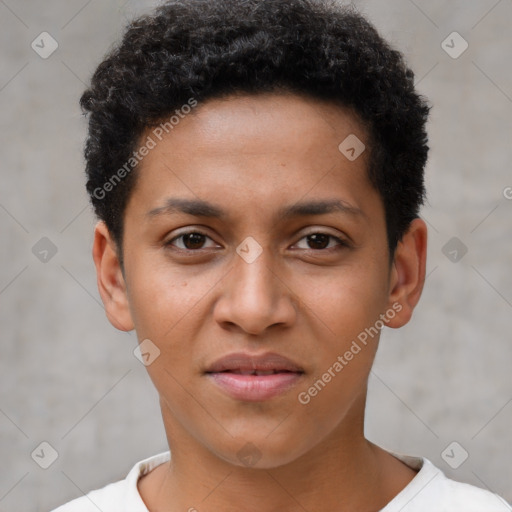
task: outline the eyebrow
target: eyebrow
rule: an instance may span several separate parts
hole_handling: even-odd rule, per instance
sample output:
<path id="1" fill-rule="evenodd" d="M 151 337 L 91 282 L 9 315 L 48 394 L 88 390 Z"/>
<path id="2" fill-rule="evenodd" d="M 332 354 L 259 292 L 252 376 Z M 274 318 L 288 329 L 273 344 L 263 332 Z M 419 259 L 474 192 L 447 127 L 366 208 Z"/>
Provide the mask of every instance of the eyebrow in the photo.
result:
<path id="1" fill-rule="evenodd" d="M 336 212 L 346 214 L 355 217 L 366 217 L 366 214 L 360 209 L 351 205 L 344 201 L 339 199 L 333 199 L 329 200 L 322 200 L 301 202 L 279 209 L 277 215 L 278 218 L 287 220 L 294 217 L 322 215 Z M 169 215 L 182 213 L 198 217 L 214 218 L 223 220 L 229 217 L 228 213 L 221 208 L 206 201 L 197 199 L 168 198 L 163 206 L 152 209 L 146 215 L 151 218 L 162 215 Z"/>

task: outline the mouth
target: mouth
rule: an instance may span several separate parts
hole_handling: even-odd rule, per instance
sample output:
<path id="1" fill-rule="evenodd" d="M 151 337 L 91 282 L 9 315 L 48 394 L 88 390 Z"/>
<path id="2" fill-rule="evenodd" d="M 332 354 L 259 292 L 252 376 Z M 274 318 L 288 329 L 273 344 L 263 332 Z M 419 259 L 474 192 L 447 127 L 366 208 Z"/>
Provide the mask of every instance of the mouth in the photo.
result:
<path id="1" fill-rule="evenodd" d="M 267 375 L 271 375 L 281 373 L 302 373 L 300 372 L 293 372 L 286 370 L 247 370 L 235 369 L 233 370 L 225 370 L 221 372 L 206 372 L 209 373 L 232 373 L 238 375 L 254 375 L 258 376 Z"/>
<path id="2" fill-rule="evenodd" d="M 304 369 L 289 359 L 276 353 L 271 353 L 255 356 L 243 353 L 235 353 L 224 357 L 216 361 L 205 371 L 205 375 L 219 388 L 225 393 L 235 399 L 243 401 L 264 401 L 284 393 L 298 384 L 304 374 Z"/>

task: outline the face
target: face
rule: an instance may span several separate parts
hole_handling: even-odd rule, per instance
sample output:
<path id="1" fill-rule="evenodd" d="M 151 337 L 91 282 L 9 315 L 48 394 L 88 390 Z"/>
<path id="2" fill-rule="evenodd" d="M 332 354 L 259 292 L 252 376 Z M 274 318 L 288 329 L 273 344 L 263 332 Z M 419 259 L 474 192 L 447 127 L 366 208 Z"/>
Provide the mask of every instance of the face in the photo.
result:
<path id="1" fill-rule="evenodd" d="M 266 468 L 286 464 L 346 436 L 361 435 L 367 381 L 382 325 L 396 327 L 406 322 L 411 311 L 403 299 L 403 287 L 411 275 L 399 262 L 389 266 L 384 209 L 379 193 L 371 186 L 366 173 L 368 149 L 353 161 L 337 147 L 351 134 L 366 143 L 368 136 L 352 112 L 334 105 L 293 95 L 266 94 L 257 96 L 241 95 L 201 104 L 159 141 L 149 129 L 140 140 L 151 136 L 157 143 L 138 168 L 139 176 L 125 213 L 123 250 L 125 267 L 114 305 L 104 296 L 108 316 L 119 329 L 135 329 L 153 361 L 146 367 L 159 395 L 171 449 L 179 452 L 180 441 L 235 465 L 251 464 Z"/>

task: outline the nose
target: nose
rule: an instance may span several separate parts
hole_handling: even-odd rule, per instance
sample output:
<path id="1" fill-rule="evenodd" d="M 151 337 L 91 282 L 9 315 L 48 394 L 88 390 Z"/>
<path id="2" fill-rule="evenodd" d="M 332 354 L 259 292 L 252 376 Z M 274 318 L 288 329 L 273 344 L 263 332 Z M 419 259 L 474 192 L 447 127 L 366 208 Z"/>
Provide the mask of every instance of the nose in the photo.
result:
<path id="1" fill-rule="evenodd" d="M 225 328 L 237 328 L 248 334 L 259 335 L 271 327 L 290 327 L 295 320 L 297 312 L 293 291 L 287 286 L 284 275 L 277 269 L 269 250 L 264 250 L 252 263 L 247 261 L 237 255 L 235 257 L 234 266 L 222 281 L 221 294 L 214 308 L 214 317 L 218 324 Z"/>

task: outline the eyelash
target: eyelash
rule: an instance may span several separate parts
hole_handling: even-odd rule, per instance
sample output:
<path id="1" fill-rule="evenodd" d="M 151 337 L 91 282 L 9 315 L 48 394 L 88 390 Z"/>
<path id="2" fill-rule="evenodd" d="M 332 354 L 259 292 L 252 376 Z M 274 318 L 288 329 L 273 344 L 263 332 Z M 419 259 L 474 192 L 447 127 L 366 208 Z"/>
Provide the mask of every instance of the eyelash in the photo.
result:
<path id="1" fill-rule="evenodd" d="M 300 238 L 299 242 L 308 237 L 314 235 L 324 235 L 338 243 L 338 246 L 321 249 L 303 249 L 303 250 L 317 253 L 322 252 L 327 253 L 349 247 L 349 243 L 342 239 L 331 234 L 320 231 L 316 231 L 307 234 Z M 199 252 L 203 249 L 190 249 L 176 248 L 173 244 L 174 241 L 181 239 L 185 236 L 195 234 L 203 236 L 212 240 L 207 234 L 197 230 L 192 230 L 190 231 L 184 232 L 176 236 L 164 244 L 166 247 L 170 247 L 174 250 L 186 253 L 192 253 Z"/>

